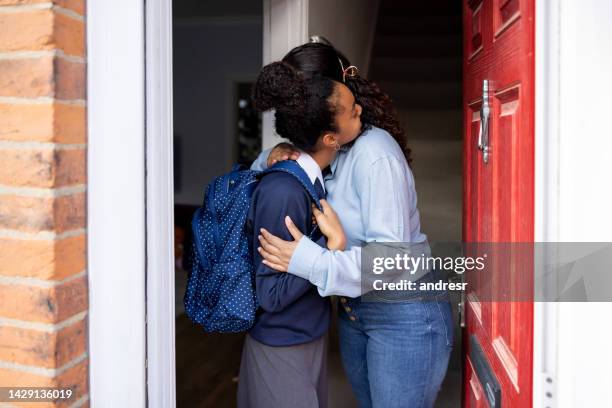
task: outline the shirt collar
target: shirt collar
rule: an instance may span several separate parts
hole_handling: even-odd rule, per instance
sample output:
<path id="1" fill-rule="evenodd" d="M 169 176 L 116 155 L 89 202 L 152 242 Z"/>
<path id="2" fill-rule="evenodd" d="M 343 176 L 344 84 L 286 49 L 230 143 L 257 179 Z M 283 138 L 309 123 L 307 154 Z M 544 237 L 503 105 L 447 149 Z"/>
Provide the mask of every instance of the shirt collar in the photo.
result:
<path id="1" fill-rule="evenodd" d="M 307 153 L 302 151 L 298 157 L 297 162 L 302 168 L 306 173 L 313 184 L 318 177 L 319 180 L 324 189 L 324 180 L 321 169 L 317 162 Z"/>
<path id="2" fill-rule="evenodd" d="M 325 180 L 333 179 L 335 175 L 336 168 L 337 168 L 340 156 L 347 153 L 352 145 L 352 142 L 351 144 L 343 145 L 338 152 L 338 153 L 334 159 L 331 163 L 329 167 L 329 171 L 325 176 Z"/>

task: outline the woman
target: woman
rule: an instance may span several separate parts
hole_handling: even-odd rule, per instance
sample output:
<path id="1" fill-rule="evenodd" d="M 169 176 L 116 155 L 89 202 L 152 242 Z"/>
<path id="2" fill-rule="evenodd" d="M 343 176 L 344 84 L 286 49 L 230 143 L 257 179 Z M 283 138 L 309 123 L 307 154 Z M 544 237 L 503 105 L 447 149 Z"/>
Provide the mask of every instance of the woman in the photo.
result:
<path id="1" fill-rule="evenodd" d="M 316 288 L 308 280 L 288 274 L 279 274 L 262 263 L 261 256 L 254 251 L 256 295 L 260 306 L 254 325 L 246 337 L 241 360 L 238 394 L 238 406 L 251 408 L 290 407 L 327 407 L 326 359 L 327 353 L 326 335 L 330 317 L 330 302 L 319 295 Z M 361 108 L 355 104 L 353 95 L 346 86 L 325 77 L 306 78 L 288 64 L 278 61 L 264 67 L 255 84 L 253 98 L 255 107 L 262 111 L 275 109 L 276 128 L 279 134 L 288 139 L 301 151 L 298 162 L 322 198 L 324 193 L 322 170 L 330 165 L 340 147 L 356 138 L 361 130 L 360 116 Z M 247 224 L 253 229 L 253 249 L 257 248 L 259 231 L 263 228 L 285 239 L 291 238 L 285 228 L 282 214 L 292 217 L 297 229 L 307 234 L 313 231 L 311 200 L 303 185 L 289 173 L 276 172 L 263 176 L 253 193 Z M 326 243 L 329 250 L 339 250 L 345 247 L 345 236 L 340 230 Z M 326 224 L 322 223 L 315 232 L 321 229 L 314 245 L 325 245 Z"/>
<path id="2" fill-rule="evenodd" d="M 317 246 L 295 229 L 290 220 L 285 221 L 293 242 L 268 230 L 262 233 L 260 253 L 269 267 L 307 279 L 316 286 L 322 296 L 340 295 L 339 320 L 340 347 L 344 367 L 354 392 L 362 407 L 432 407 L 446 371 L 453 341 L 452 317 L 449 301 L 442 295 L 430 301 L 361 302 L 361 245 L 370 242 L 408 242 L 427 246 L 427 237 L 421 232 L 413 176 L 409 166 L 409 153 L 388 97 L 366 79 L 347 74 L 348 60 L 330 45 L 310 42 L 294 49 L 282 60 L 308 76 L 324 75 L 338 82 L 344 82 L 353 92 L 358 103 L 363 107 L 362 118 L 365 130 L 348 149 L 343 149 L 330 166 L 331 172 L 325 179 L 328 201 L 338 214 L 347 238 L 347 251 L 332 251 Z M 271 161 L 282 159 L 294 153 L 282 146 L 267 157 Z M 340 228 L 327 225 L 330 237 Z M 266 159 L 267 151 L 257 161 L 261 165 Z"/>

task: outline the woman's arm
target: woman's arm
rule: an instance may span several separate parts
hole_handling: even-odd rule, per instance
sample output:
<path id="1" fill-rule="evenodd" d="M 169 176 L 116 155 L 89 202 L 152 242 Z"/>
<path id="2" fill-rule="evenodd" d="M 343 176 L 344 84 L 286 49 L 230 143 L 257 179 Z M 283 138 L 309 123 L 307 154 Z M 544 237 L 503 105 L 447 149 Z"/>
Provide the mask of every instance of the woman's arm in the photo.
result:
<path id="1" fill-rule="evenodd" d="M 417 198 L 413 194 L 414 188 L 412 175 L 406 164 L 396 157 L 387 156 L 366 165 L 364 177 L 355 177 L 360 183 L 357 187 L 365 229 L 365 242 L 410 242 L 410 203 Z M 308 280 L 318 287 L 321 296 L 338 295 L 356 297 L 362 295 L 361 280 L 361 247 L 352 247 L 345 251 L 331 251 L 320 247 L 304 236 L 295 244 L 288 246 L 286 241 L 276 239 L 268 234 L 263 234 L 267 241 L 266 243 L 277 258 L 278 268 L 283 268 L 290 273 Z"/>
<path id="2" fill-rule="evenodd" d="M 267 161 L 270 154 L 273 149 L 274 148 L 269 148 L 262 151 L 255 160 L 250 167 L 251 170 L 261 171 L 265 170 L 268 166 L 267 165 Z"/>

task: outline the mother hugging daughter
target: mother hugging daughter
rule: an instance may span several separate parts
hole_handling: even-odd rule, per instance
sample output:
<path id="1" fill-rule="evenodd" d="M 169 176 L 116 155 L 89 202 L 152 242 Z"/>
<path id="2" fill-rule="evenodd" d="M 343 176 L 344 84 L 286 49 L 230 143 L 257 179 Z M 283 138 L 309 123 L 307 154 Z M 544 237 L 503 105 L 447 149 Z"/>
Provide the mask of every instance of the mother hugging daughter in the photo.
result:
<path id="1" fill-rule="evenodd" d="M 340 295 L 339 320 L 340 351 L 345 371 L 361 407 L 432 407 L 445 374 L 453 342 L 453 329 L 450 305 L 444 294 L 426 301 L 361 302 L 361 246 L 369 242 L 405 242 L 427 244 L 427 238 L 421 231 L 413 176 L 409 166 L 409 151 L 390 100 L 376 85 L 357 75 L 357 69 L 330 44 L 312 42 L 294 48 L 282 60 L 264 67 L 255 85 L 253 96 L 255 105 L 260 110 L 274 109 L 277 134 L 291 142 L 262 153 L 252 168 L 262 170 L 277 161 L 292 158 L 305 170 L 322 200 L 323 212 L 314 209 L 303 187 L 288 175 L 276 173 L 263 178 L 254 192 L 250 213 L 252 224 L 257 296 L 261 307 L 254 326 L 247 337 L 242 356 L 238 396 L 238 407 L 327 407 L 326 362 L 326 336 L 330 315 L 328 296 Z M 324 236 L 310 235 L 316 227 Z"/>

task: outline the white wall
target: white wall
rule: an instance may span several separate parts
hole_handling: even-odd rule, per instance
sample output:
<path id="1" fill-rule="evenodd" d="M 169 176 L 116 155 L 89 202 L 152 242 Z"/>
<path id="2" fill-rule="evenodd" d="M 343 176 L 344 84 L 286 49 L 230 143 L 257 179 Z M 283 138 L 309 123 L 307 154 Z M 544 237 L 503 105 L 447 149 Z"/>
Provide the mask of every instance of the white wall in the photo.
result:
<path id="1" fill-rule="evenodd" d="M 612 2 L 605 0 L 562 0 L 561 4 L 560 93 L 560 123 L 558 215 L 559 219 L 558 235 L 560 241 L 612 241 L 612 181 L 612 133 L 609 96 L 612 92 L 612 53 L 609 41 L 612 37 Z M 586 304 L 566 303 L 559 305 L 559 333 L 558 401 L 560 407 L 591 406 L 603 406 L 610 403 L 610 386 L 612 382 L 612 355 L 610 348 L 612 325 L 608 323 L 612 317 L 612 303 L 590 303 Z"/>
<path id="2" fill-rule="evenodd" d="M 181 136 L 180 159 L 181 188 L 175 195 L 175 203 L 201 205 L 203 189 L 212 178 L 228 171 L 234 160 L 235 139 L 233 117 L 234 113 L 232 83 L 237 80 L 254 81 L 261 67 L 262 55 L 262 19 L 254 16 L 191 20 L 187 22 L 175 21 L 174 32 L 174 119 L 175 133 Z"/>
<path id="3" fill-rule="evenodd" d="M 612 92 L 612 82 L 609 78 L 612 68 L 612 57 L 609 41 L 612 36 L 612 3 L 606 0 L 541 0 L 537 2 L 536 17 L 536 241 L 612 242 L 612 191 L 609 180 L 612 175 L 612 129 L 609 122 L 610 110 L 609 96 Z M 612 303 L 559 303 L 555 304 L 536 304 L 536 320 L 534 372 L 534 390 L 547 389 L 542 384 L 546 376 L 551 377 L 553 386 L 548 388 L 558 407 L 609 406 L 612 378 L 612 355 L 610 351 Z M 536 391 L 534 405 L 550 404 L 546 397 L 540 400 Z"/>

